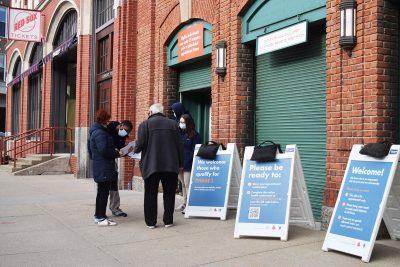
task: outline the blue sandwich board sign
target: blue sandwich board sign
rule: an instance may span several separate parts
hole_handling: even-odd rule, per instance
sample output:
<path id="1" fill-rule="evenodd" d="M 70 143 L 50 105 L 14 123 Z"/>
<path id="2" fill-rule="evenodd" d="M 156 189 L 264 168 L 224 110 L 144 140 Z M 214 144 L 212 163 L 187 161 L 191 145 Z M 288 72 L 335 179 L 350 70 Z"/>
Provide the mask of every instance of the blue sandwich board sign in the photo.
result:
<path id="1" fill-rule="evenodd" d="M 195 156 L 193 162 L 189 189 L 187 206 L 185 212 L 185 218 L 196 217 L 215 217 L 225 221 L 228 207 L 236 207 L 237 203 L 239 188 L 239 182 L 241 170 L 241 165 L 237 149 L 235 144 L 229 143 L 226 150 L 219 150 L 215 159 L 213 160 L 204 159 L 196 156 L 200 145 L 196 145 Z"/>
<path id="2" fill-rule="evenodd" d="M 278 237 L 285 242 L 288 238 L 289 222 L 300 224 L 304 224 L 315 229 L 315 224 L 307 191 L 304 179 L 299 153 L 296 145 L 288 145 L 285 150 L 285 153 L 277 154 L 277 160 L 273 162 L 256 162 L 250 160 L 255 147 L 246 147 L 243 165 L 239 197 L 239 201 L 234 234 L 235 239 L 243 236 L 251 236 Z M 292 202 L 293 198 L 297 200 Z"/>
<path id="3" fill-rule="evenodd" d="M 379 228 L 381 223 L 399 159 L 399 155 L 400 145 L 392 145 L 390 152 L 384 159 L 376 159 L 359 153 L 363 145 L 354 145 L 351 152 L 344 177 L 323 246 L 324 251 L 331 249 L 351 254 L 362 257 L 362 261 L 369 262 Z"/>

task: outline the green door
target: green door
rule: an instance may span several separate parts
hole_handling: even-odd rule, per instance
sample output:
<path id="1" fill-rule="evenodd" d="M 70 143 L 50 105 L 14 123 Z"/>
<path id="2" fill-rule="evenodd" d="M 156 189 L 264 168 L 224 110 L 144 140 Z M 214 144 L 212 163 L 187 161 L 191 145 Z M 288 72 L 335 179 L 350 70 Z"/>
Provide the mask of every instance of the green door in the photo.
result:
<path id="1" fill-rule="evenodd" d="M 210 128 L 210 123 L 211 91 L 211 63 L 209 59 L 187 65 L 179 70 L 179 91 L 181 94 L 182 102 L 185 107 L 191 114 L 194 120 L 196 127 L 196 131 L 198 131 L 201 137 L 201 141 L 204 142 L 209 140 Z"/>
<path id="2" fill-rule="evenodd" d="M 325 27 L 319 26 L 314 26 L 309 29 L 308 42 L 300 45 L 258 56 L 257 60 L 256 83 L 256 143 L 266 140 L 272 140 L 284 146 L 288 144 L 297 144 L 299 149 L 311 204 L 316 220 L 320 220 L 323 195 L 326 177 L 326 74 L 325 51 Z"/>
<path id="3" fill-rule="evenodd" d="M 211 99 L 210 90 L 203 91 L 197 91 L 182 93 L 182 102 L 186 109 L 189 111 L 193 118 L 195 123 L 196 129 L 199 133 L 201 138 L 201 142 L 203 143 L 209 140 L 209 128 L 210 120 L 209 122 L 210 115 Z"/>

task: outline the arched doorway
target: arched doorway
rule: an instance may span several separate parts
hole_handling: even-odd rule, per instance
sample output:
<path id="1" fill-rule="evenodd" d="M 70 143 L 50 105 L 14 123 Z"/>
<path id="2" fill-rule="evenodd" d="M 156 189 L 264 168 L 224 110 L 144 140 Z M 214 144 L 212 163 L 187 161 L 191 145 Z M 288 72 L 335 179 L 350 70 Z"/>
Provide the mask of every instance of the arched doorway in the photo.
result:
<path id="1" fill-rule="evenodd" d="M 52 127 L 60 127 L 60 129 L 56 131 L 56 140 L 74 141 L 74 131 L 66 130 L 68 128 L 74 129 L 75 125 L 75 113 L 76 91 L 76 75 L 77 49 L 76 45 L 73 45 L 63 52 L 54 57 L 52 65 L 52 74 L 53 79 L 52 84 Z M 77 13 L 73 8 L 65 13 L 57 29 L 53 43 L 53 49 L 58 50 L 57 47 L 59 47 L 73 38 L 76 38 L 77 28 Z M 55 152 L 60 153 L 69 152 L 69 144 L 60 142 L 55 147 Z"/>
<path id="2" fill-rule="evenodd" d="M 41 129 L 41 115 L 42 93 L 42 69 L 38 67 L 36 71 L 29 75 L 28 80 L 28 130 Z M 33 47 L 30 59 L 29 58 L 30 67 L 32 67 L 39 63 L 42 59 L 43 55 L 43 48 L 42 43 L 38 43 Z"/>
<path id="3" fill-rule="evenodd" d="M 11 124 L 11 130 L 13 135 L 19 134 L 20 130 L 20 120 L 21 98 L 21 80 L 19 80 L 19 81 L 13 84 L 12 87 L 12 93 Z M 14 79 L 19 76 L 21 75 L 22 62 L 20 57 L 19 56 L 15 63 L 14 68 L 12 72 L 12 79 Z"/>
<path id="4" fill-rule="evenodd" d="M 211 63 L 212 41 L 212 25 L 202 20 L 194 20 L 189 23 L 182 26 L 171 39 L 167 45 L 167 65 L 176 71 L 178 75 L 177 88 L 180 100 L 193 117 L 196 128 L 200 135 L 202 143 L 211 139 L 210 114 L 212 101 L 211 100 L 211 84 L 212 78 Z"/>

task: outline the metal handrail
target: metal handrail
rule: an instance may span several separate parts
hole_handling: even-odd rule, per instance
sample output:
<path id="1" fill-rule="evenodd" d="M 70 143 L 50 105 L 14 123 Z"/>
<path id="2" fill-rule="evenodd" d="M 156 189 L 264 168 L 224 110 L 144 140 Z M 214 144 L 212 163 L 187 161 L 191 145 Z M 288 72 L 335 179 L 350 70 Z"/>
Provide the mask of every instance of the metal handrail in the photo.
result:
<path id="1" fill-rule="evenodd" d="M 50 156 L 52 158 L 55 152 L 55 144 L 63 143 L 69 146 L 69 151 L 70 157 L 72 154 L 72 149 L 74 142 L 71 138 L 73 136 L 73 129 L 66 127 L 46 127 L 48 128 L 37 129 L 28 131 L 17 135 L 5 137 L 0 139 L 1 160 L 1 164 L 7 164 L 10 158 L 13 162 L 14 168 L 16 167 L 16 163 L 18 158 L 26 157 L 26 153 L 30 151 L 35 153 L 35 154 L 47 152 Z M 57 131 L 64 131 L 70 138 L 61 140 L 57 140 Z"/>

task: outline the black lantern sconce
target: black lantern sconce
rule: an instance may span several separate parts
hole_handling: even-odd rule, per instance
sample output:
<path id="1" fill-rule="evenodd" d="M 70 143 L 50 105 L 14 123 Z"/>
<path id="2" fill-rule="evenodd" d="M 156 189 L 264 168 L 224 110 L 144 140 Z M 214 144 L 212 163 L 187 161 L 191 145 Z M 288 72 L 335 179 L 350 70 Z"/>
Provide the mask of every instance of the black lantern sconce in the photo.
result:
<path id="1" fill-rule="evenodd" d="M 226 53 L 227 49 L 227 45 L 226 41 L 219 41 L 216 45 L 216 72 L 220 77 L 224 78 L 226 74 L 227 70 Z"/>
<path id="2" fill-rule="evenodd" d="M 357 4 L 355 0 L 342 0 L 340 4 L 340 39 L 339 43 L 341 47 L 351 50 L 356 44 L 356 10 Z"/>

